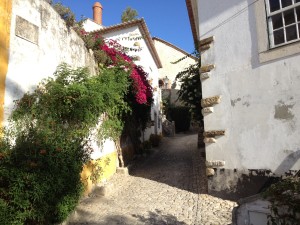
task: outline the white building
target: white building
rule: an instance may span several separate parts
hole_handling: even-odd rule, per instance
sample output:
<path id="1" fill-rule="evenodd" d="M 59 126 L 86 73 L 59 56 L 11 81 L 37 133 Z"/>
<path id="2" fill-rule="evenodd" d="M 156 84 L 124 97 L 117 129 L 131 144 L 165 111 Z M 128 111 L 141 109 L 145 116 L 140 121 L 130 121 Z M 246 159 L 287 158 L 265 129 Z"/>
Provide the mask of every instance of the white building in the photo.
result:
<path id="1" fill-rule="evenodd" d="M 106 27 L 102 26 L 102 7 L 100 3 L 95 3 L 93 7 L 93 16 L 94 24 L 90 19 L 84 23 L 84 29 L 94 33 L 98 33 L 106 39 L 109 40 L 115 40 L 122 46 L 128 50 L 127 54 L 135 58 L 135 63 L 143 68 L 149 75 L 148 79 L 153 87 L 153 98 L 154 102 L 151 111 L 151 115 L 152 125 L 144 131 L 142 141 L 148 140 L 151 134 L 162 134 L 161 119 L 161 91 L 158 84 L 159 74 L 158 69 L 162 67 L 161 62 L 144 19 L 139 19 Z M 97 29 L 92 29 L 96 27 Z"/>
<path id="2" fill-rule="evenodd" d="M 197 60 L 197 58 L 178 47 L 168 42 L 167 41 L 157 37 L 153 37 L 154 44 L 156 49 L 159 54 L 160 59 L 162 64 L 162 68 L 159 69 L 159 79 L 163 80 L 168 77 L 168 85 L 164 86 L 167 88 L 178 89 L 180 89 L 181 84 L 177 81 L 175 80 L 177 74 L 190 66 L 195 64 Z M 184 59 L 178 62 L 177 61 L 181 59 Z"/>
<path id="3" fill-rule="evenodd" d="M 241 197 L 257 193 L 268 181 L 270 177 L 291 174 L 296 170 L 300 170 L 300 140 L 299 136 L 300 126 L 300 16 L 300 0 L 281 1 L 261 0 L 254 1 L 244 0 L 221 1 L 215 0 L 186 0 L 194 39 L 200 44 L 202 81 L 204 116 L 207 169 L 209 177 L 209 192 L 217 195 L 225 193 L 232 197 Z"/>
<path id="4" fill-rule="evenodd" d="M 163 98 L 169 98 L 171 103 L 171 104 L 180 105 L 180 102 L 177 101 L 178 97 L 178 92 L 180 88 L 181 84 L 177 79 L 176 81 L 176 76 L 179 72 L 183 71 L 191 65 L 194 65 L 198 59 L 189 53 L 174 45 L 162 39 L 157 37 L 152 37 L 156 49 L 159 54 L 160 59 L 163 66 L 159 69 L 159 79 L 161 84 Z"/>

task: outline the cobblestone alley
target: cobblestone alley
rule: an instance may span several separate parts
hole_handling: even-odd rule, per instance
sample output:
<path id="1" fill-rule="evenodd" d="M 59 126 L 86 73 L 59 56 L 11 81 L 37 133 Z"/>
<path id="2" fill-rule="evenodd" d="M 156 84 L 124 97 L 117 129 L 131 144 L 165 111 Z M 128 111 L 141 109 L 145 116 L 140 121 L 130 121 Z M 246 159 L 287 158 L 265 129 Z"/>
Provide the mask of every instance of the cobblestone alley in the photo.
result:
<path id="1" fill-rule="evenodd" d="M 109 185 L 113 187 L 111 192 L 104 196 L 94 194 L 90 197 L 83 200 L 77 208 L 76 212 L 70 218 L 68 224 L 73 225 L 85 224 L 92 225 L 162 225 L 166 224 L 175 225 L 187 225 L 191 224 L 200 225 L 226 225 L 231 223 L 231 212 L 236 203 L 206 195 L 206 178 L 204 168 L 204 160 L 200 157 L 199 150 L 196 146 L 197 140 L 197 134 L 190 135 L 177 135 L 176 137 L 164 138 L 160 147 L 150 156 L 141 160 L 129 169 L 131 175 L 127 176 L 121 174 L 117 174 L 109 181 Z"/>

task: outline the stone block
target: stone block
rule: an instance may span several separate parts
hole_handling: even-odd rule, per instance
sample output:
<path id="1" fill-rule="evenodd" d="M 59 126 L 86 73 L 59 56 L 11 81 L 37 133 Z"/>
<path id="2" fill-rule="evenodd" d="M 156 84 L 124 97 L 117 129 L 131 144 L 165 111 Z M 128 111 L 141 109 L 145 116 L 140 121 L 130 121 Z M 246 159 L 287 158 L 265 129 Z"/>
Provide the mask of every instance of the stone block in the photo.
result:
<path id="1" fill-rule="evenodd" d="M 211 74 L 210 72 L 205 72 L 207 73 L 201 73 L 200 76 L 200 80 L 202 81 L 206 79 L 210 78 Z"/>
<path id="2" fill-rule="evenodd" d="M 201 100 L 201 105 L 203 108 L 210 107 L 214 105 L 219 104 L 221 101 L 221 96 L 217 95 L 219 96 L 208 97 L 210 98 L 205 98 Z"/>
<path id="3" fill-rule="evenodd" d="M 200 73 L 205 73 L 209 72 L 215 68 L 215 65 L 211 64 L 209 65 L 205 65 L 200 68 Z"/>
<path id="4" fill-rule="evenodd" d="M 93 192 L 93 194 L 99 195 L 102 196 L 108 196 L 113 192 L 113 188 L 114 188 L 113 184 L 108 183 L 102 186 L 96 186 Z"/>
<path id="5" fill-rule="evenodd" d="M 206 167 L 211 168 L 221 167 L 225 166 L 225 161 L 219 160 L 216 160 L 212 161 L 206 161 Z"/>
<path id="6" fill-rule="evenodd" d="M 217 142 L 215 138 L 204 138 L 204 143 L 216 143 Z"/>
<path id="7" fill-rule="evenodd" d="M 205 38 L 199 41 L 199 46 L 201 46 L 212 43 L 215 39 L 215 36 L 210 36 L 212 37 Z"/>
<path id="8" fill-rule="evenodd" d="M 205 107 L 207 108 L 203 108 L 202 111 L 202 115 L 209 114 L 209 113 L 213 113 L 214 112 L 214 108 L 212 107 Z"/>
<path id="9" fill-rule="evenodd" d="M 206 44 L 201 46 L 200 45 L 199 51 L 200 49 L 200 53 L 201 53 L 209 49 L 210 48 L 210 44 Z"/>
<path id="10" fill-rule="evenodd" d="M 215 172 L 213 168 L 206 168 L 206 175 L 209 176 L 214 176 L 215 174 Z"/>
<path id="11" fill-rule="evenodd" d="M 16 22 L 15 35 L 26 40 L 35 44 L 38 44 L 39 34 L 39 27 L 33 24 L 19 16 L 16 17 Z"/>
<path id="12" fill-rule="evenodd" d="M 209 137 L 224 136 L 225 134 L 225 130 L 213 130 L 209 131 L 205 131 L 203 134 L 204 138 L 205 137 L 211 138 Z"/>
<path id="13" fill-rule="evenodd" d="M 126 167 L 118 167 L 116 171 L 118 174 L 122 174 L 127 176 L 128 174 L 129 176 L 128 168 Z"/>

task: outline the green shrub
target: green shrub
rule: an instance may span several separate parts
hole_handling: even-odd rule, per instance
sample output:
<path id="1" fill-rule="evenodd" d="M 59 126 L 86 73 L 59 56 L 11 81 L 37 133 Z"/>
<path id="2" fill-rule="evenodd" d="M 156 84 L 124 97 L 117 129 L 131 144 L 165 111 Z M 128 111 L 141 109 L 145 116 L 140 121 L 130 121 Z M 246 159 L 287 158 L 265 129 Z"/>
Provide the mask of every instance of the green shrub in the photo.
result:
<path id="1" fill-rule="evenodd" d="M 24 95 L 22 99 L 16 101 L 16 108 L 12 114 L 9 127 L 4 130 L 0 144 L 0 224 L 23 224 L 27 225 L 59 223 L 65 220 L 75 207 L 79 200 L 84 188 L 80 176 L 83 166 L 89 159 L 90 152 L 89 139 L 90 130 L 95 127 L 100 116 L 106 113 L 106 118 L 99 130 L 99 141 L 107 137 L 118 138 L 123 129 L 122 117 L 129 109 L 124 99 L 129 86 L 128 74 L 119 69 L 102 70 L 99 75 L 91 77 L 86 69 L 80 68 L 72 71 L 67 65 L 63 65 L 58 68 L 54 78 L 50 78 L 42 82 L 34 93 Z"/>
<path id="2" fill-rule="evenodd" d="M 263 194 L 266 199 L 271 202 L 271 210 L 272 214 L 269 217 L 268 225 L 279 225 L 283 224 L 286 225 L 290 225 L 299 224 L 300 216 L 300 177 L 294 176 L 296 177 L 289 177 L 271 185 Z"/>

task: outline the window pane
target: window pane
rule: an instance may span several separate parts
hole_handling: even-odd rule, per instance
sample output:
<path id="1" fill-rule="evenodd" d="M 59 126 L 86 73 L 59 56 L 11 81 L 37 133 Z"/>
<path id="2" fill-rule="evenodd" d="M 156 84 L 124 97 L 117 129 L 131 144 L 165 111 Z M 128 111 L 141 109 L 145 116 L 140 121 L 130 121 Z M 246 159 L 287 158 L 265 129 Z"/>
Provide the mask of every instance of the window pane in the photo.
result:
<path id="1" fill-rule="evenodd" d="M 282 4 L 282 8 L 292 5 L 292 0 L 281 0 Z"/>
<path id="2" fill-rule="evenodd" d="M 269 0 L 270 6 L 270 12 L 273 12 L 280 9 L 280 7 L 279 0 Z"/>
<path id="3" fill-rule="evenodd" d="M 277 29 L 283 27 L 283 23 L 281 14 L 276 14 L 278 15 L 275 15 L 271 17 L 272 21 L 273 29 Z"/>
<path id="4" fill-rule="evenodd" d="M 294 9 L 291 10 L 289 10 L 285 12 L 284 11 L 284 15 L 285 25 L 288 25 L 296 22 L 295 21 Z"/>
<path id="5" fill-rule="evenodd" d="M 289 41 L 297 39 L 297 34 L 296 25 L 293 25 L 286 28 L 286 40 Z"/>
<path id="6" fill-rule="evenodd" d="M 297 7 L 296 9 L 297 17 L 297 21 L 300 21 L 300 7 Z M 299 0 L 299 1 L 300 1 L 300 0 Z"/>
<path id="7" fill-rule="evenodd" d="M 284 34 L 283 29 L 279 29 L 281 30 L 274 31 L 273 36 L 274 34 L 274 44 L 276 45 L 284 43 Z"/>

